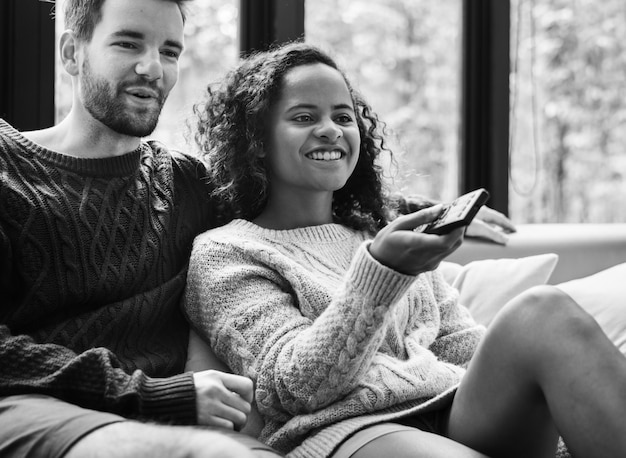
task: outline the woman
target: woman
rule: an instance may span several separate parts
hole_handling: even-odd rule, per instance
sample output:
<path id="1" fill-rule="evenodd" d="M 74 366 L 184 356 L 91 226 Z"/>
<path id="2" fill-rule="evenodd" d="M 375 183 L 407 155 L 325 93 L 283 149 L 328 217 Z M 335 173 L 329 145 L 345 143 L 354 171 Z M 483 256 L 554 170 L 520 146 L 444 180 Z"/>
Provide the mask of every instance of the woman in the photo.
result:
<path id="1" fill-rule="evenodd" d="M 235 372 L 255 381 L 256 405 L 265 423 L 260 439 L 291 456 L 338 457 L 554 457 L 559 432 L 577 456 L 623 456 L 626 451 L 624 430 L 626 361 L 593 321 L 567 296 L 552 287 L 536 288 L 509 303 L 486 332 L 457 301 L 457 294 L 435 269 L 442 260 L 462 243 L 463 228 L 440 237 L 412 230 L 438 217 L 441 207 L 430 208 L 389 221 L 390 208 L 376 160 L 384 145 L 377 118 L 328 55 L 306 44 L 292 44 L 245 59 L 219 86 L 209 89 L 206 105 L 198 108 L 197 139 L 210 166 L 216 196 L 232 211 L 233 222 L 197 237 L 191 258 L 185 307 L 194 328 Z"/>

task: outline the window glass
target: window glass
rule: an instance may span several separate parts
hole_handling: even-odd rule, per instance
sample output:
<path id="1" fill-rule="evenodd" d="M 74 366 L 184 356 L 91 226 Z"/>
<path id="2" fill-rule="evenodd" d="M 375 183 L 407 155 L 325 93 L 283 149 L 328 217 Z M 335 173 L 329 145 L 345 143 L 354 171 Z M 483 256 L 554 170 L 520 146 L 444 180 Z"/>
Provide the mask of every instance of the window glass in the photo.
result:
<path id="1" fill-rule="evenodd" d="M 626 3 L 622 0 L 511 0 L 511 82 L 510 146 L 511 162 L 510 185 L 510 215 L 517 222 L 626 222 L 626 89 Z"/>
<path id="2" fill-rule="evenodd" d="M 236 63 L 238 56 L 237 33 L 239 0 L 196 0 L 188 3 L 189 11 L 185 28 L 185 50 L 179 62 L 180 69 L 179 80 L 170 94 L 162 112 L 159 124 L 150 138 L 161 140 L 169 146 L 185 150 L 189 148 L 185 135 L 187 131 L 186 122 L 191 116 L 193 104 L 199 101 L 208 82 L 220 76 Z M 57 62 L 57 73 L 55 97 L 57 123 L 65 116 L 71 107 L 71 80 Z M 56 0 L 57 18 L 57 38 L 63 30 L 62 15 L 62 0 Z"/>
<path id="3" fill-rule="evenodd" d="M 460 41 L 462 1 L 454 0 L 349 0 L 310 0 L 305 3 L 305 40 L 330 52 L 345 70 L 352 81 L 370 103 L 392 133 L 390 145 L 398 165 L 387 168 L 392 187 L 406 194 L 421 194 L 442 199 L 451 199 L 458 193 L 458 136 L 460 116 L 460 78 L 461 66 Z"/>

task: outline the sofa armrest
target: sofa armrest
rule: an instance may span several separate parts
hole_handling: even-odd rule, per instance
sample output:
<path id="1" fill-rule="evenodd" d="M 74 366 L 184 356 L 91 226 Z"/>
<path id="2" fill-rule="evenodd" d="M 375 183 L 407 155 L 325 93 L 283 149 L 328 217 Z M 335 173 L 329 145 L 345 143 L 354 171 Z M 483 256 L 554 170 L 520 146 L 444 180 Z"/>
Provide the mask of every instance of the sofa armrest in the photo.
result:
<path id="1" fill-rule="evenodd" d="M 466 238 L 464 244 L 446 260 L 462 264 L 481 259 L 516 258 L 545 253 L 555 253 L 559 255 L 559 261 L 548 283 L 555 284 L 590 275 L 614 265 L 626 262 L 626 224 L 523 224 L 517 226 L 518 231 L 510 236 L 510 242 L 505 246 L 472 238 Z"/>

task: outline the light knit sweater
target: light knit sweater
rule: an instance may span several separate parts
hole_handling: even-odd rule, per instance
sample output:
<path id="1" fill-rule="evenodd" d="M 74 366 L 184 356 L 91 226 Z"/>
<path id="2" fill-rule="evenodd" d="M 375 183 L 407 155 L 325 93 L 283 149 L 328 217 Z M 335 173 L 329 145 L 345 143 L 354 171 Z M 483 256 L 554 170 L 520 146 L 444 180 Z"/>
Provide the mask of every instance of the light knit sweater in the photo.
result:
<path id="1" fill-rule="evenodd" d="M 227 225 L 202 234 L 194 241 L 184 307 L 193 325 L 234 372 L 250 377 L 255 381 L 257 406 L 265 422 L 261 440 L 291 456 L 326 457 L 347 436 L 366 425 L 437 408 L 449 401 L 484 331 L 457 302 L 458 294 L 436 270 L 416 277 L 401 274 L 378 263 L 368 252 L 369 235 L 335 224 L 280 231 L 265 229 L 245 220 L 235 220 Z"/>

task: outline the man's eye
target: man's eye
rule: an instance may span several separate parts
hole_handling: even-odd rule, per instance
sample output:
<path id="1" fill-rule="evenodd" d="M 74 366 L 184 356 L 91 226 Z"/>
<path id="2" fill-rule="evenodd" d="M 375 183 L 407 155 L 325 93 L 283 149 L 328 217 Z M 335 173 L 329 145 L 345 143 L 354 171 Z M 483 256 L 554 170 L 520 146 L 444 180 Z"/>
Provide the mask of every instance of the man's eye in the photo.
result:
<path id="1" fill-rule="evenodd" d="M 181 54 L 175 51 L 164 50 L 166 51 L 162 51 L 162 54 L 170 58 L 178 60 L 178 59 Z"/>
<path id="2" fill-rule="evenodd" d="M 115 43 L 115 45 L 126 49 L 135 49 L 136 47 L 137 46 L 133 43 L 127 42 L 117 42 L 119 43 Z"/>

